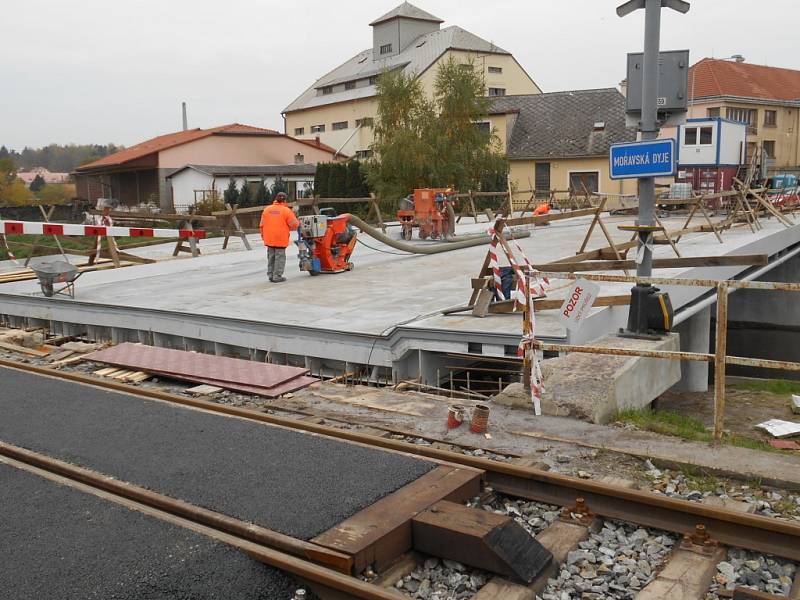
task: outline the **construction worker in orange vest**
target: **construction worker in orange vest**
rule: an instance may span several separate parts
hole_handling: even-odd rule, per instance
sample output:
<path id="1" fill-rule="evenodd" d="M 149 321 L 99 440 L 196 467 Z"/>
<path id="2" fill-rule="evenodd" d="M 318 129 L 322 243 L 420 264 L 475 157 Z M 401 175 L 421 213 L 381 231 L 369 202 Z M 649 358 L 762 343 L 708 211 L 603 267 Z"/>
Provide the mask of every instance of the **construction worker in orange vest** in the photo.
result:
<path id="1" fill-rule="evenodd" d="M 286 259 L 285 251 L 290 239 L 290 232 L 296 230 L 299 226 L 299 222 L 294 213 L 286 204 L 287 195 L 281 192 L 276 195 L 272 205 L 266 207 L 261 215 L 260 230 L 263 241 L 267 249 L 269 281 L 277 283 L 285 281 L 283 276 Z"/>

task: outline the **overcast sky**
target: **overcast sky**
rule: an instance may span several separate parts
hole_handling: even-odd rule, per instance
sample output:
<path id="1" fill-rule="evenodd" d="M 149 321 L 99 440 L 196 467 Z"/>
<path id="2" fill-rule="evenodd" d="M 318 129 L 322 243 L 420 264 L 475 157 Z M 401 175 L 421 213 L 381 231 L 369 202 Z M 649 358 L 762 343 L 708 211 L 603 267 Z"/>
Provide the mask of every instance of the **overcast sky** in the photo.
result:
<path id="1" fill-rule="evenodd" d="M 393 8 L 400 0 L 2 0 L 0 71 L 0 144 L 19 149 L 52 143 L 132 143 L 181 128 L 180 102 L 188 102 L 190 127 L 209 127 L 233 121 L 283 130 L 281 110 L 317 78 L 371 44 L 370 21 Z M 620 20 L 613 10 L 623 0 L 419 0 L 414 3 L 444 20 L 444 25 L 458 25 L 511 52 L 544 91 L 614 86 L 624 77 L 625 53 L 643 49 L 643 11 Z M 662 49 L 690 49 L 692 63 L 705 56 L 725 57 L 742 53 L 749 62 L 800 69 L 800 6 L 796 0 L 694 0 L 687 16 L 665 10 L 662 22 Z"/>

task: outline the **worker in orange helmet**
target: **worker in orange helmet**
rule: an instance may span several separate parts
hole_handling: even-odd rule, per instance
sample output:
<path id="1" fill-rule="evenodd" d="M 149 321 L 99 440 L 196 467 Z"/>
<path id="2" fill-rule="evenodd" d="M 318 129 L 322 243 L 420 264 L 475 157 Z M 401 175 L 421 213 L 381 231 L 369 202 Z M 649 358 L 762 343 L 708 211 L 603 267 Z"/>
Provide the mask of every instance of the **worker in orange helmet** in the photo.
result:
<path id="1" fill-rule="evenodd" d="M 276 195 L 272 205 L 266 207 L 261 215 L 260 230 L 263 242 L 267 248 L 268 266 L 268 275 L 271 282 L 278 283 L 286 281 L 283 276 L 286 259 L 286 248 L 289 244 L 290 232 L 296 230 L 299 226 L 299 222 L 292 209 L 288 207 L 286 202 L 287 198 L 285 193 L 281 192 Z"/>
<path id="2" fill-rule="evenodd" d="M 533 211 L 533 215 L 536 216 L 547 214 L 549 213 L 551 208 L 549 204 L 547 203 L 543 203 L 539 205 L 538 205 L 536 209 Z"/>

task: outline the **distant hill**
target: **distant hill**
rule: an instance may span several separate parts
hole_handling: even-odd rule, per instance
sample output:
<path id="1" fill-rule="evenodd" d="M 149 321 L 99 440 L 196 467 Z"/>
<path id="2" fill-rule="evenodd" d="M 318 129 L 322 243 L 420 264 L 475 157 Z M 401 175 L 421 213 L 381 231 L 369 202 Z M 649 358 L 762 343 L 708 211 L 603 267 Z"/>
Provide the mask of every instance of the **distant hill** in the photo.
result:
<path id="1" fill-rule="evenodd" d="M 67 145 L 53 144 L 40 148 L 32 148 L 26 147 L 20 152 L 13 149 L 9 149 L 5 146 L 0 146 L 0 159 L 11 158 L 19 170 L 28 170 L 38 167 L 42 167 L 53 172 L 70 172 L 80 165 L 93 161 L 114 153 L 124 148 L 125 146 L 110 144 L 84 144 L 80 145 L 72 144 Z"/>

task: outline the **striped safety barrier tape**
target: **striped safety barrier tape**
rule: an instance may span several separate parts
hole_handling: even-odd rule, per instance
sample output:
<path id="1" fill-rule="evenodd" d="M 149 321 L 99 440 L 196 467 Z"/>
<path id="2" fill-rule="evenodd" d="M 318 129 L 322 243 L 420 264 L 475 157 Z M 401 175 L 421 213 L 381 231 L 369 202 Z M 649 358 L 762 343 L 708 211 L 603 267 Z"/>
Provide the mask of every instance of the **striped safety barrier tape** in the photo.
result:
<path id="1" fill-rule="evenodd" d="M 41 235 L 86 236 L 92 237 L 97 236 L 160 238 L 193 238 L 202 239 L 206 237 L 206 232 L 202 230 L 189 230 L 146 228 L 89 225 L 67 224 L 19 221 L 8 221 L 0 220 L 0 232 L 9 235 L 20 235 L 24 234 Z"/>

